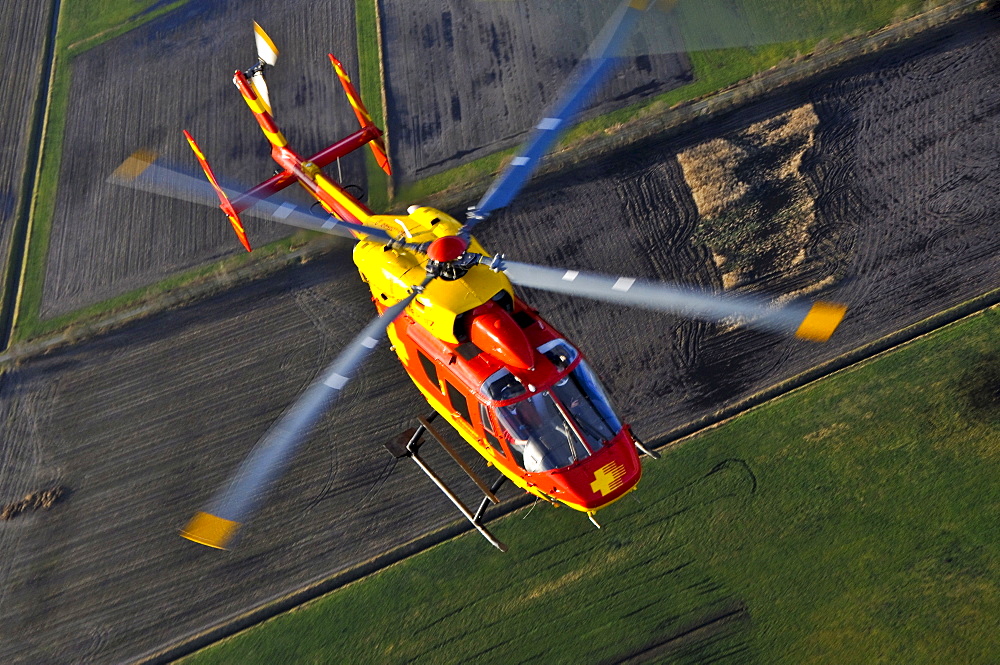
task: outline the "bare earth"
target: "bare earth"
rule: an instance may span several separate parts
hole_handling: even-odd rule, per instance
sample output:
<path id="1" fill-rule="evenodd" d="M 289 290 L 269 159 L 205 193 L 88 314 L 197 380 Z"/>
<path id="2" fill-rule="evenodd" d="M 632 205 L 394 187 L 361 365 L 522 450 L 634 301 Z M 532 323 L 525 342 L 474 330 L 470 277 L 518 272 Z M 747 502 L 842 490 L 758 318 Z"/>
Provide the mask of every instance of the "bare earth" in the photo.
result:
<path id="1" fill-rule="evenodd" d="M 120 662 L 140 656 L 455 519 L 453 510 L 412 467 L 393 465 L 379 445 L 421 408 L 418 395 L 386 350 L 379 351 L 294 466 L 236 551 L 225 554 L 185 542 L 175 534 L 280 412 L 373 313 L 344 248 L 326 258 L 201 303 L 142 321 L 108 336 L 28 362 L 0 378 L 0 506 L 53 486 L 65 486 L 70 494 L 50 510 L 33 511 L 0 523 L 0 661 L 16 663 Z M 817 215 L 806 251 L 822 274 L 837 278 L 821 295 L 851 304 L 848 317 L 830 344 L 817 345 L 545 294 L 526 296 L 590 355 L 624 417 L 649 439 L 859 345 L 1000 285 L 1000 243 L 993 223 L 1000 208 L 1000 176 L 994 164 L 1000 149 L 1000 21 L 980 16 L 743 111 L 681 141 L 646 146 L 540 181 L 513 208 L 482 227 L 485 244 L 516 259 L 721 287 L 721 275 L 707 247 L 691 243 L 698 211 L 675 154 L 714 138 L 736 137 L 754 123 L 811 103 L 819 122 L 800 168 Z M 796 287 L 780 275 L 739 287 L 766 293 L 781 278 L 783 291 Z M 191 119 L 195 125 L 218 113 L 207 106 Z M 217 154 L 238 143 L 218 141 Z M 814 284 L 816 275 L 802 274 L 802 285 Z M 614 527 L 592 535 L 611 538 Z M 613 507 L 602 522 L 614 525 Z M 208 124 L 200 132 L 217 141 Z"/>
<path id="2" fill-rule="evenodd" d="M 478 2 L 471 0 L 382 0 L 381 4 L 388 133 L 392 162 L 400 180 L 411 181 L 443 171 L 519 143 L 552 102 L 616 2 L 553 3 L 548 0 L 517 0 L 513 2 Z M 633 58 L 595 97 L 584 117 L 600 115 L 691 81 L 690 65 L 685 54 L 657 54 Z"/>

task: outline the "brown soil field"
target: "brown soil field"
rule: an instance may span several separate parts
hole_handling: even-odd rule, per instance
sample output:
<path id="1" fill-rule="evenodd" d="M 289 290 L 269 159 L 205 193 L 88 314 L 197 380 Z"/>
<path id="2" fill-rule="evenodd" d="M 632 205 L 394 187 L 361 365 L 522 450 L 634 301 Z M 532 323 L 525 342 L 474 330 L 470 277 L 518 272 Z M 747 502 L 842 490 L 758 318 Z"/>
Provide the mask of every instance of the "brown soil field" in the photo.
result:
<path id="1" fill-rule="evenodd" d="M 5 36 L 0 45 L 0 61 L 8 64 L 4 76 L 3 94 L 0 98 L 0 115 L 3 119 L 5 140 L 0 143 L 0 294 L 4 289 L 13 228 L 19 208 L 24 204 L 21 193 L 28 156 L 35 103 L 38 95 L 45 51 L 42 46 L 51 27 L 52 4 L 47 2 L 13 3 L 0 14 L 0 33 Z M 1 309 L 6 303 L 0 302 Z"/>
<path id="2" fill-rule="evenodd" d="M 380 445 L 426 408 L 386 348 L 379 351 L 318 431 L 235 551 L 224 553 L 193 545 L 175 535 L 268 426 L 373 313 L 344 247 L 329 256 L 202 302 L 139 321 L 109 335 L 24 362 L 0 377 L 0 506 L 55 486 L 66 491 L 51 509 L 26 512 L 0 526 L 0 663 L 118 662 L 132 660 L 384 551 L 459 517 L 412 465 L 394 465 Z M 1000 203 L 1000 175 L 994 165 L 1000 142 L 1000 21 L 995 14 L 961 22 L 812 83 L 790 89 L 670 143 L 651 143 L 539 181 L 511 208 L 481 227 L 484 244 L 515 259 L 721 287 L 722 277 L 708 247 L 690 241 L 698 223 L 697 206 L 676 155 L 715 138 L 734 142 L 755 124 L 810 104 L 818 120 L 798 171 L 816 215 L 805 249 L 815 270 L 761 274 L 738 289 L 777 294 L 814 284 L 820 274 L 835 278 L 820 294 L 850 304 L 848 316 L 831 342 L 821 345 L 541 293 L 525 295 L 591 357 L 621 412 L 643 438 L 652 438 L 973 296 L 1000 287 L 996 217 Z M 475 491 L 432 447 L 428 449 L 450 483 Z M 483 556 L 502 556 L 483 543 Z M 613 526 L 614 507 L 601 522 Z"/>
<path id="3" fill-rule="evenodd" d="M 253 116 L 231 82 L 233 71 L 255 63 L 252 21 L 257 20 L 276 41 L 282 57 L 267 77 L 276 119 L 294 148 L 307 155 L 354 131 L 358 125 L 325 53 L 331 52 L 341 58 L 352 77 L 357 77 L 354 3 L 298 3 L 300 7 L 263 2 L 232 3 L 215 0 L 191 4 L 77 56 L 72 63 L 72 104 L 68 112 L 58 194 L 49 249 L 41 314 L 46 319 L 155 282 L 168 276 L 242 250 L 223 214 L 108 184 L 105 179 L 130 153 L 142 147 L 156 151 L 171 162 L 201 172 L 180 130 L 188 129 L 200 144 L 218 176 L 251 186 L 273 174 L 268 146 Z M 256 222 L 249 238 L 255 247 L 289 234 L 285 227 Z M 343 160 L 344 182 L 365 184 L 363 155 L 358 153 Z"/>
<path id="4" fill-rule="evenodd" d="M 519 143 L 538 120 L 543 109 L 554 102 L 557 94 L 616 2 L 554 3 L 544 0 L 518 0 L 514 2 L 478 2 L 471 0 L 383 0 L 380 4 L 388 138 L 396 180 L 411 182 Z M 689 82 L 692 76 L 687 58 L 684 54 L 655 54 L 632 58 L 595 97 L 585 117 L 599 115 Z"/>

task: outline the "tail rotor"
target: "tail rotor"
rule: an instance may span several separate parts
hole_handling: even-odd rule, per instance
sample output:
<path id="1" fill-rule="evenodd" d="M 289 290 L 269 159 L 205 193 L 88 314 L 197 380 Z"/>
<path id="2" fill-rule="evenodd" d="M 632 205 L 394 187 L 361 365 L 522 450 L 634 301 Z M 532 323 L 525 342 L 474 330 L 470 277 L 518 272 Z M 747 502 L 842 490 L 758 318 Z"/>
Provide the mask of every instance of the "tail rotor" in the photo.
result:
<path id="1" fill-rule="evenodd" d="M 262 101 L 268 113 L 272 113 L 267 86 L 263 73 L 265 65 L 273 67 L 276 63 L 279 53 L 277 48 L 272 40 L 258 23 L 254 22 L 254 32 L 258 63 L 244 73 L 247 77 L 251 86 L 256 94 Z"/>

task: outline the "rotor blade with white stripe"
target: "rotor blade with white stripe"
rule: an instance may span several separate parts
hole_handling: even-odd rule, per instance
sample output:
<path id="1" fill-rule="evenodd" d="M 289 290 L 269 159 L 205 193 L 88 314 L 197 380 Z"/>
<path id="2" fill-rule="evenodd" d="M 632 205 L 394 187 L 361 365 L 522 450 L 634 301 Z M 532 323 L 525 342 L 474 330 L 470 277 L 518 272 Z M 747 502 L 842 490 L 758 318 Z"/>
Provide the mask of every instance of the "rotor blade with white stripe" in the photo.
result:
<path id="1" fill-rule="evenodd" d="M 574 73 L 569 83 L 559 96 L 559 100 L 537 125 L 522 148 L 506 167 L 472 211 L 463 231 L 466 235 L 469 230 L 493 211 L 508 206 L 534 172 L 543 157 L 571 124 L 572 120 L 600 85 L 605 81 L 630 34 L 644 12 L 655 4 L 657 0 L 625 0 L 607 22 Z"/>
<path id="2" fill-rule="evenodd" d="M 240 526 L 254 512 L 270 486 L 282 473 L 300 446 L 307 438 L 320 418 L 332 405 L 341 392 L 385 334 L 388 327 L 404 310 L 418 293 L 418 289 L 405 299 L 385 310 L 382 315 L 370 322 L 364 329 L 324 372 L 267 432 L 223 488 L 212 500 L 205 510 L 196 514 L 181 533 L 183 537 L 201 544 L 223 549 L 231 542 Z"/>
<path id="3" fill-rule="evenodd" d="M 219 209 L 219 199 L 212 187 L 203 176 L 194 174 L 156 162 L 154 154 L 140 151 L 129 157 L 108 179 L 110 183 L 129 188 Z M 361 233 L 378 242 L 389 242 L 393 238 L 384 230 L 338 219 L 326 213 L 318 214 L 303 206 L 273 196 L 266 199 L 259 199 L 241 214 L 277 222 L 296 227 L 353 239 L 357 239 L 356 233 Z M 231 200 L 236 200 L 243 195 L 243 189 L 222 183 L 221 188 Z"/>
<path id="4" fill-rule="evenodd" d="M 814 341 L 826 341 L 840 323 L 846 309 L 843 305 L 820 301 L 812 303 L 798 303 L 778 308 L 764 299 L 743 295 L 720 294 L 699 289 L 643 280 L 552 268 L 503 260 L 500 268 L 515 285 L 551 291 L 714 321 L 723 321 L 738 318 L 755 328 L 785 333 L 793 333 L 802 338 Z"/>

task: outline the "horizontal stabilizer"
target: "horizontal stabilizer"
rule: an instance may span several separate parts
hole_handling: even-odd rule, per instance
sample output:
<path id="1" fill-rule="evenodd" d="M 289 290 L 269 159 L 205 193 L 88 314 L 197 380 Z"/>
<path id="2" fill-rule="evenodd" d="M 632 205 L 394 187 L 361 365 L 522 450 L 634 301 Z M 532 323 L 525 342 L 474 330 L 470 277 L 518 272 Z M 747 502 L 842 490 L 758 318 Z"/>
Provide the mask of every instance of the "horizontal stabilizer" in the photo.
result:
<path id="1" fill-rule="evenodd" d="M 184 134 L 205 174 L 219 198 L 221 203 L 220 207 L 227 216 L 240 241 L 248 252 L 252 251 L 250 244 L 238 214 L 224 191 L 219 185 L 217 180 L 202 151 L 188 131 L 184 130 Z"/>
<path id="2" fill-rule="evenodd" d="M 361 127 L 375 127 L 375 124 L 363 103 L 358 92 L 354 87 L 342 64 L 330 53 L 329 58 L 343 87 Z M 387 175 L 391 175 L 391 167 L 388 159 L 386 146 L 381 136 L 377 136 L 369 144 L 377 163 Z"/>

